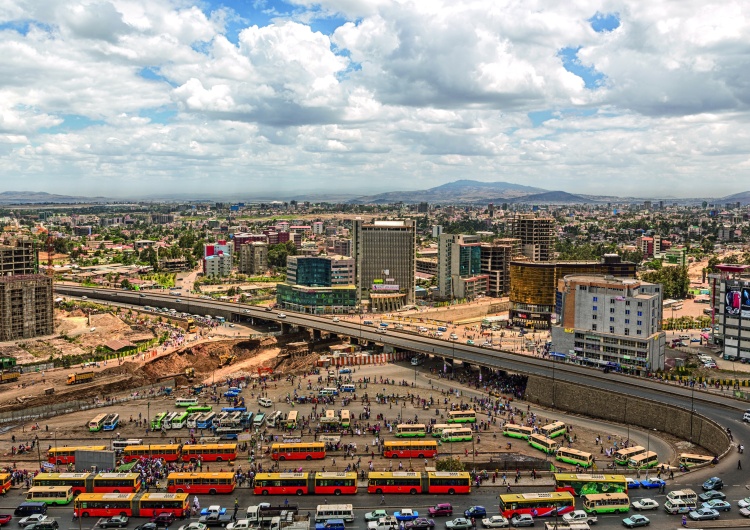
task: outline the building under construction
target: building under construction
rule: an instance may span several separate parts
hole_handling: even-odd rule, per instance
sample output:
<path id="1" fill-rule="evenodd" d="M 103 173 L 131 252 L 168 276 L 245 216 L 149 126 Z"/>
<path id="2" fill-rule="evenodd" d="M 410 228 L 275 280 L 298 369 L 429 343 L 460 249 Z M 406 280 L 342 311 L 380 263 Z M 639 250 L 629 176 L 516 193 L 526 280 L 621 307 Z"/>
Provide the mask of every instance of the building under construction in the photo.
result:
<path id="1" fill-rule="evenodd" d="M 516 214 L 510 221 L 510 231 L 513 238 L 521 240 L 521 252 L 532 261 L 537 262 L 547 262 L 552 260 L 554 255 L 555 235 L 554 229 L 555 225 L 555 220 L 550 217 L 540 217 L 530 214 Z"/>
<path id="2" fill-rule="evenodd" d="M 31 239 L 18 239 L 12 244 L 0 245 L 0 341 L 23 339 L 52 334 L 54 330 L 53 311 L 53 290 L 51 277 L 38 274 L 38 248 Z"/>
<path id="3" fill-rule="evenodd" d="M 31 338 L 42 335 L 52 334 L 54 330 L 53 309 L 53 297 L 52 278 L 44 275 L 11 275 L 0 277 L 0 341 L 6 341 Z"/>

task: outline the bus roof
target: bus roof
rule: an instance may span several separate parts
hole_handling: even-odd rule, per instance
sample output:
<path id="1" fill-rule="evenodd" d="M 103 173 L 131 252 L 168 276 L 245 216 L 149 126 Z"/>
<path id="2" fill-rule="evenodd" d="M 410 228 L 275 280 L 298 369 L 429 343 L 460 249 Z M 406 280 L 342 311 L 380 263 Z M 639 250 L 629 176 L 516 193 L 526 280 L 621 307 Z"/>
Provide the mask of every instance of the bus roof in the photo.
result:
<path id="1" fill-rule="evenodd" d="M 325 443 L 321 442 L 296 442 L 284 443 L 281 442 L 277 443 L 273 443 L 272 447 L 284 448 L 289 447 L 308 447 L 321 448 L 325 448 Z"/>
<path id="2" fill-rule="evenodd" d="M 80 493 L 76 498 L 76 502 L 79 503 L 84 501 L 103 500 L 132 500 L 136 495 L 136 493 Z"/>
<path id="3" fill-rule="evenodd" d="M 282 473 L 256 473 L 255 478 L 256 480 L 260 477 L 265 478 L 306 478 L 308 475 L 308 473 L 295 473 L 286 472 Z"/>
<path id="4" fill-rule="evenodd" d="M 581 481 L 620 481 L 624 482 L 627 478 L 623 475 L 591 474 L 579 474 L 559 473 L 555 473 L 554 476 L 555 480 L 565 480 L 572 481 L 570 480 Z"/>
<path id="5" fill-rule="evenodd" d="M 585 494 L 584 497 L 590 500 L 596 500 L 603 499 L 611 497 L 618 497 L 623 498 L 623 497 L 627 498 L 628 494 L 624 492 L 620 493 L 601 493 Z"/>
<path id="6" fill-rule="evenodd" d="M 389 478 L 393 477 L 398 478 L 413 478 L 420 477 L 420 473 L 416 472 L 411 472 L 398 471 L 394 472 L 370 472 L 368 476 L 370 478 Z"/>
<path id="7" fill-rule="evenodd" d="M 105 472 L 101 472 L 94 478 L 113 479 L 120 479 L 131 478 L 133 479 L 141 475 L 138 473 L 121 473 Z"/>
<path id="8" fill-rule="evenodd" d="M 469 472 L 457 472 L 435 471 L 430 471 L 427 475 L 434 477 L 465 477 L 469 476 Z"/>
<path id="9" fill-rule="evenodd" d="M 35 486 L 31 487 L 28 491 L 40 492 L 41 491 L 67 491 L 73 488 L 70 486 L 62 485 L 60 486 Z"/>
<path id="10" fill-rule="evenodd" d="M 99 450 L 103 451 L 106 450 L 106 446 L 103 445 L 99 446 L 75 446 L 71 447 L 67 446 L 61 447 L 54 447 L 48 450 L 50 452 L 66 451 L 89 450 Z"/>
<path id="11" fill-rule="evenodd" d="M 188 494 L 186 493 L 145 493 L 141 499 L 141 501 L 151 500 L 155 501 L 164 500 L 187 500 Z"/>
<path id="12" fill-rule="evenodd" d="M 462 414 L 476 414 L 475 410 L 471 409 L 467 410 L 465 410 L 449 411 L 449 415 Z"/>
<path id="13" fill-rule="evenodd" d="M 206 478 L 210 477 L 215 478 L 228 478 L 230 479 L 234 477 L 234 472 L 200 472 L 196 473 L 186 472 L 169 472 L 168 477 L 177 478 Z"/>
<path id="14" fill-rule="evenodd" d="M 563 499 L 568 499 L 573 500 L 573 496 L 568 492 L 546 492 L 544 493 L 536 493 L 514 494 L 502 494 L 498 497 L 504 502 L 523 501 L 528 501 L 544 499 L 556 500 Z"/>
<path id="15" fill-rule="evenodd" d="M 83 479 L 88 477 L 91 473 L 73 473 L 68 472 L 64 473 L 40 473 L 33 478 L 49 478 L 72 479 Z"/>
<path id="16" fill-rule="evenodd" d="M 316 472 L 315 475 L 316 478 L 356 478 L 357 474 L 356 472 Z"/>

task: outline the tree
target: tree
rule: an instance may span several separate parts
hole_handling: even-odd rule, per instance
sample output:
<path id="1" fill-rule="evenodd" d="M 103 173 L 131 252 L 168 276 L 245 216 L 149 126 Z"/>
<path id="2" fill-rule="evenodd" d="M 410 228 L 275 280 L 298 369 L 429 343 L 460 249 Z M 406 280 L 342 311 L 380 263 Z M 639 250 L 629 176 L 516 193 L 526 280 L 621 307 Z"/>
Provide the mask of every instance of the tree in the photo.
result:
<path id="1" fill-rule="evenodd" d="M 687 294 L 690 282 L 687 267 L 681 267 L 667 266 L 658 270 L 646 272 L 641 275 L 641 279 L 647 282 L 662 284 L 663 299 L 672 298 L 684 298 Z"/>
<path id="2" fill-rule="evenodd" d="M 124 289 L 130 289 L 131 287 L 131 285 L 128 279 L 126 277 L 125 280 L 124 278 L 120 284 L 120 286 Z"/>
<path id="3" fill-rule="evenodd" d="M 441 471 L 460 472 L 465 470 L 464 463 L 460 459 L 460 457 L 447 457 L 445 458 L 439 458 L 435 459 L 435 467 L 437 471 Z"/>

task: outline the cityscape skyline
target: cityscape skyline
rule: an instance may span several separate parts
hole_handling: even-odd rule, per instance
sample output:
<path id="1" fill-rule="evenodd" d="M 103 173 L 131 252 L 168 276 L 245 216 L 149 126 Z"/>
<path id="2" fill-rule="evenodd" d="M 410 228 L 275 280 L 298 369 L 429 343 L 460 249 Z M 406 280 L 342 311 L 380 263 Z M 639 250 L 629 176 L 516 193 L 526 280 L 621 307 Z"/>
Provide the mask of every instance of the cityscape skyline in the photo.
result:
<path id="1" fill-rule="evenodd" d="M 748 101 L 743 64 L 747 62 L 748 6 L 738 3 L 608 1 L 549 6 L 541 3 L 356 0 L 209 2 L 96 1 L 76 4 L 28 0 L 0 6 L 0 152 L 2 189 L 119 198 L 182 194 L 286 196 L 314 192 L 362 195 L 432 188 L 455 180 L 502 181 L 577 194 L 675 198 L 720 197 L 743 191 L 748 174 Z"/>

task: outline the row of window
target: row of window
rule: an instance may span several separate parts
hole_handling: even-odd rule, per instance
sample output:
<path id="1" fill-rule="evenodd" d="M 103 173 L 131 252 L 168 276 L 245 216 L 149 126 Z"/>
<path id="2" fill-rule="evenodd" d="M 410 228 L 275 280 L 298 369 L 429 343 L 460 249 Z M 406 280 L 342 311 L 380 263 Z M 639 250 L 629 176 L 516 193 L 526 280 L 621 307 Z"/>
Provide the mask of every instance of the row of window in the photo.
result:
<path id="1" fill-rule="evenodd" d="M 610 326 L 609 329 L 609 333 L 614 334 L 616 329 L 612 326 Z M 624 331 L 624 335 L 630 335 L 630 329 L 625 327 Z M 597 324 L 592 324 L 592 331 L 597 331 Z M 637 331 L 636 329 L 636 335 L 642 335 L 642 330 L 638 329 Z"/>
<path id="2" fill-rule="evenodd" d="M 626 299 L 625 303 L 626 307 L 631 305 L 631 301 Z M 616 301 L 615 297 L 610 299 L 610 304 L 614 304 Z M 642 307 L 643 303 L 644 302 L 637 302 L 637 307 Z M 598 302 L 598 297 L 594 296 L 592 300 L 594 302 Z M 630 310 L 626 310 L 627 313 Z"/>

